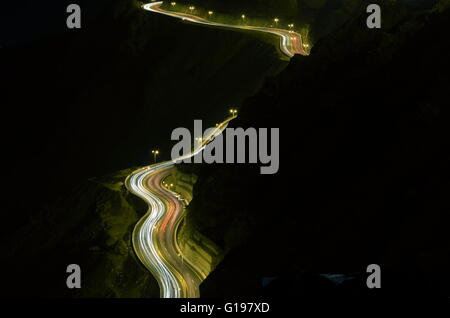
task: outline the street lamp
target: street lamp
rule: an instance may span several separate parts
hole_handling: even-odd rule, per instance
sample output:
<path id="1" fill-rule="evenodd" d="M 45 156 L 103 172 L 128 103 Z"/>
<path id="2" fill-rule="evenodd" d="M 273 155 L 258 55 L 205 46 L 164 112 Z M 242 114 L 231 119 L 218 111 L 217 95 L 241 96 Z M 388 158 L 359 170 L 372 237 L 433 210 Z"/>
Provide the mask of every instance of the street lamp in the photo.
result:
<path id="1" fill-rule="evenodd" d="M 152 150 L 152 152 L 154 159 L 155 164 L 156 162 L 156 158 L 158 154 L 159 156 L 159 150 Z"/>
<path id="2" fill-rule="evenodd" d="M 278 26 L 279 19 L 278 18 L 274 18 L 274 23 L 275 21 L 276 26 Z"/>
<path id="3" fill-rule="evenodd" d="M 176 2 L 171 2 L 171 6 L 175 6 L 176 4 Z"/>
<path id="4" fill-rule="evenodd" d="M 291 30 L 294 26 L 294 24 L 288 24 L 288 26 Z"/>
<path id="5" fill-rule="evenodd" d="M 194 6 L 190 6 L 189 9 L 191 12 L 191 14 L 194 9 L 195 11 L 195 7 Z"/>
<path id="6" fill-rule="evenodd" d="M 236 116 L 237 112 L 237 110 L 235 109 L 230 109 L 229 111 L 232 116 Z"/>
<path id="7" fill-rule="evenodd" d="M 208 11 L 208 15 L 210 16 L 213 15 L 214 12 L 212 11 Z"/>

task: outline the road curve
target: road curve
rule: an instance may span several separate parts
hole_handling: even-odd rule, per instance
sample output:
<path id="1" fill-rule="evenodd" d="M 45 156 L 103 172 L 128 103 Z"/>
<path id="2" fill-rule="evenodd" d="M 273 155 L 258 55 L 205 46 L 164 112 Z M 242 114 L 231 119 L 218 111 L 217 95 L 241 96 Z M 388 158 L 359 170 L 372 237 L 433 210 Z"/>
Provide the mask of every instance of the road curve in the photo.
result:
<path id="1" fill-rule="evenodd" d="M 266 33 L 278 36 L 280 39 L 280 49 L 287 57 L 293 57 L 295 54 L 308 55 L 304 48 L 304 46 L 301 35 L 295 31 L 276 28 L 274 28 L 241 25 L 232 25 L 214 22 L 190 14 L 165 10 L 161 8 L 163 1 L 158 2 L 154 2 L 142 5 L 143 9 L 154 12 L 181 19 L 184 21 L 211 26 L 233 29 L 247 30 Z"/>
<path id="2" fill-rule="evenodd" d="M 196 146 L 192 152 L 171 161 L 162 162 L 135 170 L 126 178 L 125 185 L 130 192 L 143 199 L 149 206 L 147 213 L 137 222 L 132 235 L 132 244 L 137 257 L 156 279 L 160 288 L 160 298 L 192 298 L 199 297 L 199 285 L 206 276 L 195 264 L 191 264 L 183 255 L 177 243 L 176 235 L 178 226 L 184 215 L 184 207 L 175 193 L 161 186 L 163 178 L 170 174 L 176 163 L 193 156 L 202 151 L 210 141 L 223 132 L 234 115 L 218 125 Z"/>

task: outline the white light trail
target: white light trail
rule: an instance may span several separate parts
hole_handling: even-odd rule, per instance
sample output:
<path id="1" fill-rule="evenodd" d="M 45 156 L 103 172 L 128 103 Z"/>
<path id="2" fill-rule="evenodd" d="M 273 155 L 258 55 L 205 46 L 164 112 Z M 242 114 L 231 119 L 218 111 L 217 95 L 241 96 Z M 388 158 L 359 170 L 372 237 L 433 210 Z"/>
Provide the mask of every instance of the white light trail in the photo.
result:
<path id="1" fill-rule="evenodd" d="M 130 192 L 143 199 L 149 206 L 147 213 L 138 221 L 133 231 L 132 240 L 133 247 L 136 254 L 145 267 L 150 271 L 157 281 L 160 288 L 160 298 L 178 298 L 187 296 L 180 281 L 171 265 L 164 258 L 158 250 L 157 234 L 159 229 L 158 224 L 165 217 L 167 210 L 165 204 L 159 197 L 148 190 L 145 186 L 145 182 L 152 174 L 157 174 L 162 170 L 174 165 L 175 163 L 195 155 L 204 149 L 210 140 L 221 134 L 228 124 L 236 116 L 232 116 L 220 124 L 212 130 L 210 135 L 205 137 L 200 145 L 191 153 L 171 161 L 164 162 L 157 164 L 141 168 L 130 174 L 126 179 L 125 183 Z M 175 238 L 175 249 L 180 252 L 180 250 Z M 196 268 L 194 264 L 190 264 L 192 268 Z"/>
<path id="2" fill-rule="evenodd" d="M 154 2 L 142 5 L 142 8 L 149 11 L 173 17 L 181 19 L 184 21 L 211 26 L 254 31 L 272 34 L 280 37 L 280 50 L 289 57 L 292 57 L 296 54 L 308 55 L 303 48 L 301 35 L 291 30 L 285 30 L 281 29 L 251 26 L 246 26 L 232 25 L 208 21 L 202 18 L 194 16 L 189 14 L 166 11 L 161 8 L 162 1 L 158 2 Z M 301 45 L 295 46 L 295 42 L 296 38 Z"/>

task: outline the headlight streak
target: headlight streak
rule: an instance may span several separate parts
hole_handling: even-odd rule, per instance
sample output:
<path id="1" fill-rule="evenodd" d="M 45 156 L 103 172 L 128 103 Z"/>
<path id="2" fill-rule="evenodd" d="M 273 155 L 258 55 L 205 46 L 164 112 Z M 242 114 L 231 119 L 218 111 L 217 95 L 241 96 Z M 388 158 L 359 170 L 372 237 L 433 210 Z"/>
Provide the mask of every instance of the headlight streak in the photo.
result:
<path id="1" fill-rule="evenodd" d="M 302 38 L 300 34 L 291 30 L 287 30 L 275 28 L 271 28 L 251 26 L 244 26 L 224 24 L 222 23 L 211 22 L 199 17 L 184 13 L 177 13 L 163 10 L 161 7 L 162 1 L 158 2 L 154 2 L 142 5 L 142 8 L 148 11 L 154 12 L 177 18 L 194 23 L 207 25 L 210 26 L 248 30 L 267 33 L 279 36 L 280 38 L 280 49 L 287 57 L 292 57 L 296 54 L 307 55 L 309 54 L 303 49 Z M 296 40 L 299 40 L 299 45 L 296 45 Z"/>
<path id="2" fill-rule="evenodd" d="M 158 234 L 160 223 L 166 215 L 167 209 L 162 199 L 147 189 L 145 185 L 147 179 L 156 174 L 160 173 L 164 170 L 187 158 L 194 156 L 203 150 L 211 139 L 221 134 L 223 130 L 227 127 L 229 122 L 237 116 L 232 116 L 220 124 L 211 131 L 210 135 L 205 137 L 200 145 L 195 148 L 192 153 L 183 156 L 174 160 L 160 163 L 137 169 L 126 178 L 125 183 L 128 190 L 145 201 L 148 205 L 148 211 L 137 223 L 133 231 L 132 238 L 132 242 L 133 248 L 137 256 L 142 263 L 151 273 L 157 281 L 160 288 L 160 298 L 196 297 L 199 295 L 198 286 L 187 287 L 188 284 L 194 284 L 194 282 L 184 278 L 181 272 L 177 271 L 168 261 L 164 256 L 160 249 L 164 247 L 165 253 L 169 253 L 168 249 L 158 241 Z M 182 255 L 176 239 L 176 232 L 179 224 L 184 213 L 181 213 L 179 218 L 172 233 L 176 255 L 170 255 L 173 257 L 180 257 L 177 255 Z M 186 259 L 186 265 L 199 277 L 200 281 L 207 276 L 197 267 Z M 164 189 L 169 194 L 175 196 L 174 192 Z"/>
<path id="3" fill-rule="evenodd" d="M 157 230 L 157 223 L 163 218 L 165 209 L 162 201 L 150 192 L 145 189 L 144 182 L 148 174 L 154 172 L 163 165 L 149 169 L 145 169 L 131 175 L 128 182 L 129 188 L 133 193 L 146 201 L 149 206 L 149 209 L 144 217 L 139 220 L 134 229 L 132 239 L 133 247 L 138 257 L 147 269 L 151 272 L 158 282 L 160 289 L 160 297 L 165 298 L 180 298 L 180 289 L 177 281 L 174 275 L 162 259 L 156 249 L 155 238 Z"/>

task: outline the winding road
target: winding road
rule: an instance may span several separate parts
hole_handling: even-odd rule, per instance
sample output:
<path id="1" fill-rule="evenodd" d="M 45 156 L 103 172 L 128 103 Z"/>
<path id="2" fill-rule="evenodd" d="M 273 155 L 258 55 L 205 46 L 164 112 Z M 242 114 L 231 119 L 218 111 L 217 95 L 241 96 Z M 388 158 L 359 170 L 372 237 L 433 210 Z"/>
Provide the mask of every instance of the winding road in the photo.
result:
<path id="1" fill-rule="evenodd" d="M 154 12 L 177 18 L 190 22 L 209 26 L 226 28 L 230 29 L 247 30 L 271 34 L 280 37 L 280 49 L 287 57 L 293 57 L 295 54 L 308 55 L 305 49 L 308 45 L 303 43 L 301 35 L 293 30 L 288 30 L 277 28 L 262 27 L 246 25 L 235 25 L 219 23 L 207 20 L 203 18 L 190 14 L 164 10 L 161 6 L 163 1 L 147 3 L 142 6 L 143 9 Z"/>
<path id="2" fill-rule="evenodd" d="M 177 162 L 193 156 L 202 151 L 208 143 L 221 133 L 235 116 L 227 119 L 212 129 L 209 135 L 205 136 L 192 152 L 176 159 L 155 164 L 136 170 L 127 177 L 125 183 L 128 190 L 145 201 L 149 207 L 147 213 L 137 222 L 132 235 L 132 242 L 135 253 L 144 266 L 150 271 L 157 281 L 160 288 L 160 298 L 192 298 L 199 297 L 199 286 L 207 274 L 186 259 L 183 255 L 176 238 L 178 226 L 184 215 L 184 206 L 177 194 L 162 186 L 162 182 L 171 172 Z"/>
<path id="3" fill-rule="evenodd" d="M 199 285 L 205 279 L 207 274 L 183 256 L 182 252 L 177 242 L 177 229 L 184 215 L 184 204 L 180 199 L 179 195 L 162 186 L 163 180 L 173 171 L 175 163 L 193 156 L 202 151 L 210 141 L 220 134 L 227 126 L 229 121 L 236 117 L 232 116 L 215 127 L 208 136 L 204 136 L 200 143 L 196 146 L 192 152 L 174 160 L 159 163 L 138 169 L 129 175 L 125 182 L 128 190 L 145 201 L 149 207 L 147 212 L 137 223 L 132 234 L 132 242 L 135 253 L 145 267 L 150 271 L 157 281 L 160 288 L 160 298 L 190 298 L 199 297 Z M 301 35 L 291 30 L 243 25 L 232 25 L 214 22 L 191 14 L 164 10 L 161 6 L 163 2 L 153 2 L 141 6 L 146 10 L 178 18 L 188 22 L 217 27 L 262 32 L 278 36 L 280 40 L 280 51 L 290 58 L 296 54 L 308 55 L 303 44 Z"/>

